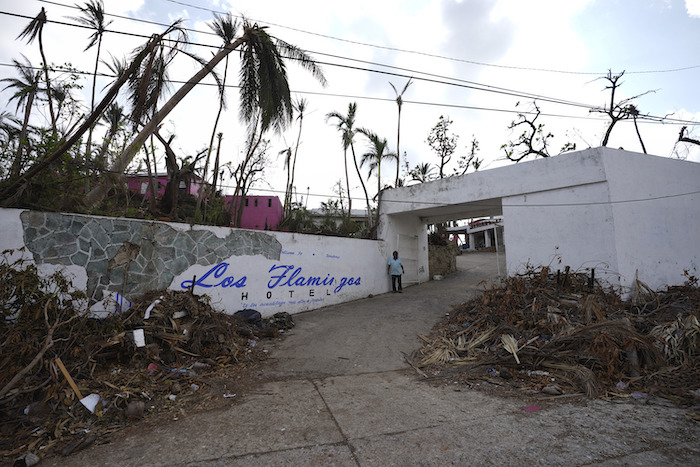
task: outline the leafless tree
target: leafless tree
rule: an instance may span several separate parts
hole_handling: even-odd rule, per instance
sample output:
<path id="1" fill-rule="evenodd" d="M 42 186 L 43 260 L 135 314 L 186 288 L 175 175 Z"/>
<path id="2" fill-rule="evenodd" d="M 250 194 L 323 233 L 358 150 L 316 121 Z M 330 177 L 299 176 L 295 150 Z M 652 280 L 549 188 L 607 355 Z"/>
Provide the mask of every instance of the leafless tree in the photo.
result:
<path id="1" fill-rule="evenodd" d="M 509 130 L 514 130 L 519 127 L 525 128 L 515 141 L 511 141 L 500 146 L 505 152 L 506 158 L 514 162 L 518 162 L 531 155 L 542 157 L 550 157 L 549 142 L 554 135 L 551 132 L 545 133 L 543 123 L 538 123 L 537 121 L 541 114 L 541 110 L 535 101 L 533 103 L 534 111 L 525 112 L 518 114 L 519 121 L 512 122 L 508 127 Z M 576 145 L 568 142 L 562 147 L 561 152 L 575 150 Z M 535 116 L 529 119 L 529 115 Z"/>
<path id="2" fill-rule="evenodd" d="M 610 99 L 608 105 L 598 108 L 593 109 L 590 111 L 606 114 L 610 119 L 609 123 L 602 140 L 601 145 L 607 147 L 612 130 L 619 121 L 633 118 L 635 125 L 640 142 L 645 153 L 646 151 L 637 126 L 636 120 L 640 115 L 636 106 L 631 103 L 638 98 L 655 91 L 649 91 L 615 102 L 616 92 L 623 83 L 620 79 L 624 76 L 625 70 L 618 74 L 614 74 L 609 70 L 607 75 L 601 79 L 607 80 L 609 84 L 604 88 L 610 91 Z"/>

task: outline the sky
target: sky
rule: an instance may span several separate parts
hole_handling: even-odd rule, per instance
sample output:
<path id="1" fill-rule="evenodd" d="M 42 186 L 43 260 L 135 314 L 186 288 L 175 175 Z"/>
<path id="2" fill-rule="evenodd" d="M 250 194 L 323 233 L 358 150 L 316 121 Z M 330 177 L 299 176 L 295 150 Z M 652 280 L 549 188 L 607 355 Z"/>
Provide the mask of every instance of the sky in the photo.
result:
<path id="1" fill-rule="evenodd" d="M 632 101 L 642 115 L 657 118 L 639 120 L 640 133 L 648 154 L 700 162 L 700 146 L 676 143 L 682 125 L 698 140 L 700 134 L 700 0 L 475 0 L 383 1 L 357 0 L 353 2 L 252 0 L 105 0 L 105 9 L 112 21 L 103 43 L 102 58 L 128 56 L 152 34 L 161 32 L 165 25 L 182 18 L 193 43 L 188 50 L 209 59 L 219 42 L 207 25 L 215 12 L 241 15 L 268 28 L 268 33 L 307 51 L 321 67 L 329 84 L 324 87 L 294 63 L 287 64 L 293 99 L 304 98 L 309 102 L 301 134 L 296 171 L 296 198 L 311 208 L 336 197 L 338 180 L 345 184 L 343 151 L 339 131 L 325 118 L 329 112 L 347 113 L 348 103 L 357 102 L 357 124 L 387 139 L 391 151 L 396 151 L 397 106 L 391 82 L 400 92 L 410 78 L 412 82 L 403 95 L 400 144 L 402 175 L 404 165 L 440 162 L 425 140 L 442 115 L 452 120 L 450 132 L 458 136 L 457 150 L 447 169 L 451 173 L 475 137 L 479 144 L 480 171 L 514 163 L 506 159 L 501 145 L 516 140 L 521 131 L 508 129 L 520 112 L 534 110 L 533 99 L 541 112 L 537 120 L 552 137 L 548 146 L 553 157 L 565 143 L 575 143 L 578 150 L 600 146 L 609 119 L 597 110 L 610 103 L 605 74 L 625 72 L 615 101 L 640 96 Z M 43 31 L 47 60 L 56 65 L 67 63 L 88 73 L 81 78 L 83 99 L 88 105 L 96 48 L 84 51 L 90 31 L 75 27 L 76 1 L 0 0 L 0 78 L 15 76 L 11 61 L 24 55 L 37 67 L 41 62 L 37 43 L 29 45 L 15 38 L 43 6 L 49 20 L 68 24 L 48 23 Z M 173 145 L 179 157 L 195 155 L 208 145 L 218 107 L 216 89 L 209 78 L 195 88 L 167 118 L 161 133 L 176 135 Z M 295 144 L 299 130 L 296 122 L 281 134 L 270 133 L 269 161 L 263 178 L 249 194 L 283 196 L 286 176 L 280 151 Z M 228 105 L 217 130 L 223 132 L 222 162 L 238 163 L 244 148 L 245 128 L 238 117 L 237 88 L 227 90 Z M 623 121 L 614 128 L 608 146 L 643 152 L 632 121 Z M 170 79 L 185 82 L 199 67 L 183 53 L 173 61 Z M 364 206 L 361 185 L 351 166 L 351 192 L 354 208 Z M 382 164 L 382 184 L 393 185 L 396 172 L 395 162 Z M 16 111 L 9 90 L 0 93 L 0 110 Z M 228 84 L 237 83 L 238 55 L 232 53 Z M 377 179 L 362 170 L 371 197 L 377 192 Z M 368 150 L 366 138 L 359 134 L 355 141 L 358 157 Z M 163 151 L 159 150 L 159 171 L 165 171 Z M 109 82 L 109 78 L 98 79 L 98 91 Z M 109 73 L 103 64 L 99 71 Z"/>

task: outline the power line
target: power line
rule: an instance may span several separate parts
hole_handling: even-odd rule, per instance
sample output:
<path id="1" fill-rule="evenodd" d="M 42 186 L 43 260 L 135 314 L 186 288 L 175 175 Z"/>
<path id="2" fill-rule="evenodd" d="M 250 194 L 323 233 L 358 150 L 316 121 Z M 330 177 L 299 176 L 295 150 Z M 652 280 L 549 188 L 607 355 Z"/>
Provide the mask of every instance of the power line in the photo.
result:
<path id="1" fill-rule="evenodd" d="M 412 70 L 379 63 L 366 61 L 320 52 L 309 51 L 310 53 L 379 66 L 392 69 L 400 70 L 412 73 L 408 75 L 329 62 L 316 61 L 317 64 L 405 78 L 412 78 L 418 80 L 479 91 L 547 102 L 590 109 L 595 109 L 597 106 L 550 97 L 538 94 L 514 90 L 461 79 L 442 76 L 416 70 Z M 638 115 L 638 119 L 644 121 L 652 121 L 658 123 L 669 123 L 698 126 L 699 122 L 649 115 Z M 452 105 L 446 105 L 446 107 L 471 109 L 476 110 L 488 110 L 521 114 L 534 114 L 530 112 L 518 112 L 505 110 Z M 151 36 L 112 30 L 104 31 L 148 39 Z M 170 26 L 160 23 L 115 15 L 110 15 L 125 19 L 138 21 L 163 26 Z M 87 26 L 51 20 L 47 22 L 63 25 L 92 29 Z M 211 45 L 191 42 L 188 45 L 212 48 L 219 48 Z M 30 19 L 32 18 L 27 16 L 0 11 L 1 14 Z M 42 2 L 72 8 L 78 8 L 47 0 L 38 0 Z M 216 11 L 183 3 L 183 5 L 217 13 L 222 13 Z M 439 79 L 426 78 L 416 76 L 415 74 L 434 77 Z M 434 103 L 420 103 L 424 105 L 441 105 Z M 557 114 L 541 114 L 545 116 L 560 116 Z M 588 118 L 577 116 L 567 116 L 567 118 Z M 189 29 L 195 32 L 202 33 L 202 31 Z M 212 32 L 205 32 L 209 34 L 215 34 Z M 444 80 L 456 81 L 450 82 Z"/>
<path id="2" fill-rule="evenodd" d="M 424 106 L 431 106 L 443 108 L 451 108 L 465 110 L 471 110 L 524 115 L 538 115 L 537 112 L 498 108 L 431 102 L 408 100 L 404 100 L 402 104 L 408 104 Z M 394 102 L 393 98 L 385 98 L 321 92 L 313 91 L 308 91 L 292 90 L 291 93 L 306 95 L 311 95 L 325 97 L 390 102 Z M 539 115 L 545 117 L 576 119 L 587 120 L 601 121 L 601 119 L 590 114 L 586 116 L 540 112 Z M 71 69 L 67 69 L 60 67 L 53 67 L 51 71 L 60 71 L 92 76 L 93 73 Z M 700 122 L 679 120 L 667 124 L 680 125 L 700 125 Z M 666 122 L 653 119 L 646 120 L 640 115 L 638 123 L 647 123 L 662 124 Z M 179 80 L 170 79 L 166 82 L 173 84 L 185 84 L 188 82 Z M 216 83 L 211 83 L 199 82 L 198 86 L 218 87 Z M 117 76 L 104 73 L 98 73 L 99 77 L 116 78 Z M 239 85 L 225 84 L 226 88 L 238 89 Z M 1 67 L 14 67 L 14 64 L 0 63 Z M 31 66 L 30 68 L 34 70 L 44 70 L 40 67 Z M 628 118 L 620 122 L 629 122 Z M 664 120 L 670 120 L 668 117 Z"/>
<path id="3" fill-rule="evenodd" d="M 480 66 L 507 69 L 576 75 L 603 75 L 607 72 L 584 72 L 530 67 L 526 67 L 496 64 L 456 58 L 418 51 L 378 45 L 364 42 L 345 39 L 292 27 L 262 20 L 253 20 L 269 25 L 301 33 L 333 40 L 346 43 L 384 50 L 411 54 L 450 61 Z M 700 64 L 670 69 L 660 70 L 626 71 L 627 74 L 641 74 L 664 73 L 683 71 L 700 68 Z M 220 14 L 226 14 L 226 12 L 211 9 L 176 0 L 164 0 L 168 2 L 208 12 Z M 237 17 L 241 18 L 243 16 L 233 15 Z"/>

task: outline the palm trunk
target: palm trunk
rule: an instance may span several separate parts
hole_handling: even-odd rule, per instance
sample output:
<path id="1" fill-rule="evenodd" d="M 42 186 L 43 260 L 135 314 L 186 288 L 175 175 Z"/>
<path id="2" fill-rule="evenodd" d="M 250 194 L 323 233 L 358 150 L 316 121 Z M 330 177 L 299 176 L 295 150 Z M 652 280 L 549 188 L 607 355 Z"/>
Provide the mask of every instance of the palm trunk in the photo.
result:
<path id="1" fill-rule="evenodd" d="M 350 193 L 350 187 L 348 167 L 347 154 L 347 146 L 344 150 L 344 163 L 346 179 L 347 192 L 348 196 L 348 212 L 346 221 L 346 225 L 349 231 L 351 215 L 352 199 Z"/>
<path id="2" fill-rule="evenodd" d="M 101 43 L 102 37 L 101 34 L 98 41 L 98 45 L 93 76 L 92 90 L 91 99 L 91 112 L 95 111 L 94 110 L 95 99 L 96 85 L 96 78 L 98 67 L 101 48 Z M 85 156 L 85 160 L 89 162 L 90 158 L 92 141 L 92 136 L 95 125 L 93 124 L 89 129 L 87 138 Z"/>
<path id="3" fill-rule="evenodd" d="M 290 201 L 291 199 L 291 195 L 294 184 L 296 162 L 299 144 L 300 144 L 300 139 L 302 131 L 303 120 L 303 116 L 304 115 L 300 114 L 299 124 L 299 130 L 296 144 L 294 153 L 291 162 L 290 160 L 291 165 L 291 169 L 289 185 Z"/>
<path id="4" fill-rule="evenodd" d="M 362 177 L 357 161 L 353 143 L 351 141 L 350 145 L 354 163 L 356 170 L 358 176 L 365 195 L 366 201 L 367 214 L 368 222 L 368 228 L 370 228 L 372 223 L 372 217 L 370 204 L 367 190 Z"/>
<path id="5" fill-rule="evenodd" d="M 195 217 L 200 211 L 202 202 L 205 192 L 205 186 L 207 178 L 209 162 L 218 125 L 224 104 L 224 100 L 223 91 L 224 93 L 227 78 L 228 64 L 228 55 L 226 58 L 224 75 L 222 85 L 222 94 L 220 98 L 219 107 L 210 140 L 209 148 L 205 162 L 204 170 L 202 178 L 202 182 L 199 187 L 197 201 L 195 211 Z"/>
<path id="6" fill-rule="evenodd" d="M 212 182 L 214 193 L 218 192 L 217 191 L 218 178 L 220 158 L 221 141 L 222 141 L 223 134 L 220 132 L 217 136 L 218 141 L 214 167 L 213 182 Z"/>
<path id="7" fill-rule="evenodd" d="M 224 47 L 198 72 L 172 96 L 144 127 L 125 150 L 117 159 L 114 163 L 111 169 L 113 172 L 122 173 L 133 159 L 138 152 L 141 146 L 167 116 L 202 79 L 209 74 L 218 63 L 245 41 L 245 35 L 229 45 Z M 108 183 L 101 183 L 87 194 L 86 199 L 86 206 L 93 207 L 102 201 L 109 189 Z"/>
<path id="8" fill-rule="evenodd" d="M 35 95 L 35 93 L 31 93 L 27 99 L 22 127 L 20 132 L 17 153 L 12 165 L 10 173 L 12 177 L 16 178 L 20 176 L 22 165 L 22 159 L 25 147 L 28 147 L 27 135 L 28 131 L 28 124 L 31 113 L 31 109 Z"/>
<path id="9" fill-rule="evenodd" d="M 396 172 L 395 187 L 398 187 L 399 180 L 400 158 L 401 153 L 400 150 L 400 132 L 401 110 L 401 104 L 398 107 L 398 115 L 397 138 L 397 167 Z"/>
<path id="10" fill-rule="evenodd" d="M 47 89 L 46 88 L 49 110 L 51 119 L 52 133 L 55 137 L 57 133 L 56 118 L 53 106 L 50 80 L 49 75 L 49 70 L 44 51 L 43 46 L 43 31 L 39 33 L 39 43 L 40 53 L 42 57 L 43 63 L 43 67 Z"/>

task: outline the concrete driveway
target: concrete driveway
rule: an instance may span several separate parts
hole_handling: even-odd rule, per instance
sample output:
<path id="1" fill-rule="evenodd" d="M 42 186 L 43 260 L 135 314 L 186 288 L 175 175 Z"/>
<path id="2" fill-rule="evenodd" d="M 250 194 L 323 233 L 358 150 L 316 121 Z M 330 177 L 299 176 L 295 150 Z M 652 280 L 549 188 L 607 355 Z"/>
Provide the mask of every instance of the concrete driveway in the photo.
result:
<path id="1" fill-rule="evenodd" d="M 458 257 L 459 272 L 447 278 L 406 288 L 403 294 L 387 294 L 295 315 L 296 327 L 282 340 L 266 345 L 273 361 L 256 375 L 259 385 L 228 409 L 191 415 L 123 437 L 112 443 L 93 447 L 67 458 L 44 460 L 47 465 L 191 466 L 322 465 L 354 466 L 539 465 L 700 465 L 700 426 L 685 418 L 686 410 L 660 403 L 592 401 L 575 402 L 548 399 L 537 402 L 541 410 L 526 413 L 521 400 L 497 397 L 453 383 L 430 385 L 405 363 L 404 356 L 421 346 L 416 334 L 428 334 L 434 323 L 454 305 L 464 302 L 497 277 L 495 253 L 470 253 Z"/>

